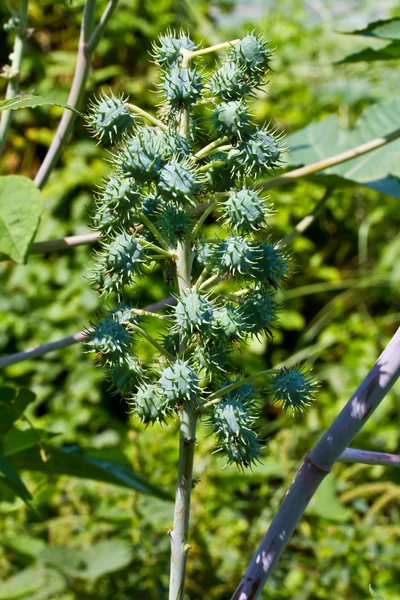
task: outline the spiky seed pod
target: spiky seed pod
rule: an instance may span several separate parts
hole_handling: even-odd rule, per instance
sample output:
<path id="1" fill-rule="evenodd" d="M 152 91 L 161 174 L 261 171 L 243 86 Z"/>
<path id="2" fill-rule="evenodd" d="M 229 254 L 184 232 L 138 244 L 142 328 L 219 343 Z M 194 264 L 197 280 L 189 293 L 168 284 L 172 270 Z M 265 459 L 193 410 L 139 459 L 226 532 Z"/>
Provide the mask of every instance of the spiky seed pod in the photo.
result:
<path id="1" fill-rule="evenodd" d="M 177 133 L 173 131 L 163 132 L 163 142 L 161 150 L 164 159 L 167 160 L 171 159 L 173 157 L 180 161 L 184 160 L 190 153 L 190 148 L 187 139 Z"/>
<path id="2" fill-rule="evenodd" d="M 275 302 L 272 294 L 255 291 L 246 296 L 245 300 L 238 308 L 238 312 L 240 316 L 243 332 L 250 335 L 258 335 L 264 332 L 270 337 L 272 337 L 271 328 L 277 323 L 277 312 L 279 305 Z"/>
<path id="3" fill-rule="evenodd" d="M 261 175 L 267 173 L 268 169 L 273 169 L 279 166 L 281 157 L 281 152 L 279 148 L 277 139 L 270 133 L 262 129 L 247 136 L 235 147 L 230 150 L 227 158 L 232 169 L 238 177 L 251 175 L 254 180 Z"/>
<path id="4" fill-rule="evenodd" d="M 141 273 L 142 264 L 146 262 L 147 257 L 145 249 L 133 236 L 126 233 L 121 233 L 113 238 L 109 244 L 104 246 L 102 252 L 98 254 L 98 260 L 93 269 L 94 272 L 93 283 L 98 286 L 100 290 L 107 293 L 113 291 L 120 293 L 124 286 L 131 282 L 133 275 Z"/>
<path id="5" fill-rule="evenodd" d="M 226 338 L 222 336 L 216 338 L 215 335 L 200 341 L 194 350 L 191 358 L 197 370 L 206 369 L 209 376 L 225 374 L 231 366 L 231 356 L 230 356 L 232 348 L 226 345 Z"/>
<path id="6" fill-rule="evenodd" d="M 159 45 L 153 43 L 153 48 L 152 55 L 157 65 L 162 68 L 166 68 L 182 63 L 182 56 L 180 53 L 181 47 L 191 51 L 196 50 L 197 46 L 182 30 L 178 36 L 173 32 L 169 31 L 167 34 L 159 36 Z"/>
<path id="7" fill-rule="evenodd" d="M 176 330 L 169 329 L 167 333 L 161 336 L 161 342 L 163 346 L 170 354 L 175 355 L 179 354 L 180 339 L 180 335 L 179 331 L 174 331 Z"/>
<path id="8" fill-rule="evenodd" d="M 213 308 L 211 303 L 202 295 L 196 290 L 191 289 L 185 294 L 179 297 L 175 310 L 175 319 L 178 330 L 184 335 L 190 335 L 194 333 L 211 333 L 211 324 L 213 313 Z"/>
<path id="9" fill-rule="evenodd" d="M 214 412 L 211 421 L 219 443 L 219 448 L 226 456 L 229 463 L 235 463 L 240 467 L 246 467 L 257 461 L 261 454 L 261 449 L 255 433 L 251 427 L 254 421 L 254 417 L 239 398 L 235 397 L 229 397 L 216 404 Z"/>
<path id="10" fill-rule="evenodd" d="M 314 399 L 314 394 L 320 384 L 313 379 L 310 370 L 299 368 L 288 369 L 284 367 L 277 374 L 272 377 L 270 385 L 270 390 L 273 396 L 275 402 L 281 402 L 284 409 L 291 409 L 293 413 L 299 413 L 311 406 Z"/>
<path id="11" fill-rule="evenodd" d="M 85 343 L 87 351 L 96 353 L 96 358 L 101 364 L 110 366 L 119 365 L 123 362 L 125 357 L 129 354 L 131 345 L 133 340 L 132 335 L 113 315 L 107 314 L 102 320 L 93 325 L 93 329 L 88 331 L 88 339 Z"/>
<path id="12" fill-rule="evenodd" d="M 266 242 L 259 247 L 253 271 L 253 275 L 259 284 L 264 285 L 268 283 L 275 288 L 278 288 L 281 284 L 287 278 L 289 270 L 287 257 L 282 249 L 279 249 Z"/>
<path id="13" fill-rule="evenodd" d="M 168 242 L 171 247 L 176 247 L 177 243 L 182 240 L 185 235 L 193 228 L 193 221 L 187 213 L 186 211 L 174 205 L 169 204 L 162 207 L 157 216 L 157 225 L 161 233 Z"/>
<path id="14" fill-rule="evenodd" d="M 227 191 L 233 188 L 237 180 L 236 172 L 232 168 L 227 158 L 227 154 L 221 153 L 216 153 L 207 158 L 206 162 L 212 162 L 216 161 L 218 165 L 213 165 L 212 167 L 208 168 L 205 174 L 207 182 L 207 187 L 215 192 L 222 192 Z"/>
<path id="15" fill-rule="evenodd" d="M 245 37 L 237 44 L 232 49 L 232 58 L 249 73 L 254 77 L 256 76 L 260 77 L 268 70 L 272 57 L 272 53 L 266 46 L 261 37 L 250 34 Z"/>
<path id="16" fill-rule="evenodd" d="M 225 304 L 227 305 L 215 309 L 213 315 L 213 325 L 216 331 L 216 335 L 220 335 L 228 340 L 239 340 L 243 335 L 243 325 L 241 312 L 232 304 Z"/>
<path id="17" fill-rule="evenodd" d="M 235 232 L 242 233 L 248 233 L 256 229 L 265 224 L 265 218 L 273 213 L 267 210 L 265 206 L 264 201 L 256 192 L 248 189 L 243 189 L 238 191 L 234 190 L 231 191 L 228 198 L 221 204 L 223 218 L 227 227 Z"/>
<path id="18" fill-rule="evenodd" d="M 163 74 L 163 79 L 161 88 L 167 103 L 171 109 L 177 109 L 188 108 L 191 104 L 195 104 L 201 96 L 201 92 L 203 85 L 200 75 L 195 69 L 190 68 L 186 69 L 179 66 L 174 66 Z"/>
<path id="19" fill-rule="evenodd" d="M 236 100 L 217 104 L 212 115 L 212 122 L 215 130 L 222 136 L 226 136 L 230 139 L 234 138 L 241 140 L 245 135 L 249 133 L 251 126 L 250 114 L 247 106 L 243 100 Z"/>
<path id="20" fill-rule="evenodd" d="M 166 422 L 166 418 L 170 416 L 170 412 L 165 405 L 165 398 L 161 395 L 157 386 L 152 384 L 144 383 L 140 385 L 138 390 L 134 396 L 129 400 L 129 404 L 134 414 L 146 425 L 154 425 L 156 422 L 162 424 Z"/>
<path id="21" fill-rule="evenodd" d="M 143 372 L 140 364 L 134 357 L 127 356 L 121 364 L 114 365 L 108 372 L 108 376 L 112 384 L 120 395 L 125 397 L 135 392 L 143 377 Z"/>
<path id="22" fill-rule="evenodd" d="M 216 97 L 226 101 L 235 100 L 239 100 L 252 91 L 252 83 L 251 78 L 245 69 L 232 60 L 227 60 L 211 77 L 207 86 L 210 90 L 213 97 Z"/>
<path id="23" fill-rule="evenodd" d="M 164 198 L 179 201 L 177 202 L 186 200 L 191 201 L 195 195 L 199 192 L 199 187 L 203 179 L 193 165 L 190 160 L 179 161 L 175 159 L 171 159 L 160 171 L 157 187 L 161 194 Z"/>
<path id="24" fill-rule="evenodd" d="M 210 243 L 203 242 L 199 242 L 196 246 L 196 259 L 199 264 L 203 267 L 209 264 L 212 259 L 215 249 L 216 245 L 214 242 Z"/>
<path id="25" fill-rule="evenodd" d="M 213 253 L 213 263 L 220 273 L 229 273 L 238 277 L 242 277 L 247 275 L 251 276 L 257 255 L 257 250 L 250 245 L 245 238 L 238 236 L 231 236 L 222 241 L 215 249 Z"/>
<path id="26" fill-rule="evenodd" d="M 96 200 L 96 210 L 92 218 L 93 222 L 94 228 L 107 234 L 117 230 L 128 229 L 133 224 L 133 211 L 142 204 L 143 198 L 141 190 L 134 180 L 130 178 L 121 179 L 113 175 L 111 175 L 100 188 L 100 191 Z"/>
<path id="27" fill-rule="evenodd" d="M 157 129 L 150 127 L 142 127 L 135 135 L 126 139 L 125 143 L 115 157 L 116 165 L 125 176 L 131 177 L 135 178 L 138 182 L 151 182 L 157 177 L 164 161 L 162 157 L 162 150 L 163 136 L 158 134 Z"/>
<path id="28" fill-rule="evenodd" d="M 103 92 L 100 97 L 90 104 L 88 113 L 86 119 L 89 128 L 93 134 L 100 142 L 104 142 L 112 144 L 118 141 L 127 130 L 132 127 L 135 119 L 134 115 L 125 105 L 126 99 L 121 95 L 118 99 L 113 93 L 109 96 Z"/>
<path id="29" fill-rule="evenodd" d="M 198 375 L 188 363 L 182 360 L 178 360 L 162 371 L 158 382 L 159 388 L 162 394 L 166 399 L 168 406 L 172 408 L 178 408 L 181 403 L 188 401 L 194 402 L 200 391 L 198 384 L 199 380 Z"/>

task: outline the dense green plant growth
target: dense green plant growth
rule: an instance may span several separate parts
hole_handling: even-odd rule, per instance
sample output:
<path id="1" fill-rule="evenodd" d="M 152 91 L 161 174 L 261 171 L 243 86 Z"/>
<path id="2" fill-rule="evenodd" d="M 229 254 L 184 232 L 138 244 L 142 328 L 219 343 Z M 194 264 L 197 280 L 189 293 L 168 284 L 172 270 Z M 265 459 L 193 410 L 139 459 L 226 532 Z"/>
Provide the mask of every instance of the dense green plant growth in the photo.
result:
<path id="1" fill-rule="evenodd" d="M 218 306 L 214 314 L 231 341 L 234 372 L 253 374 L 272 365 L 318 360 L 316 371 L 325 384 L 300 424 L 283 415 L 270 390 L 262 390 L 255 428 L 261 440 L 268 439 L 266 456 L 243 475 L 214 452 L 217 438 L 208 435 L 213 425 L 204 414 L 197 429 L 195 477 L 201 480 L 193 495 L 187 596 L 202 597 L 206 580 L 214 598 L 226 600 L 245 569 L 250 548 L 255 548 L 289 484 L 298 463 L 365 374 L 388 339 L 396 321 L 397 257 L 395 203 L 360 186 L 336 191 L 341 182 L 354 181 L 387 194 L 397 195 L 394 143 L 387 150 L 334 167 L 334 180 L 318 174 L 310 181 L 271 191 L 272 219 L 249 192 L 219 199 L 214 214 L 206 218 L 205 237 L 216 242 L 239 236 L 247 242 L 267 221 L 271 247 L 287 233 L 292 246 L 294 224 L 310 212 L 313 224 L 295 240 L 290 266 L 295 273 L 278 291 L 267 294 L 263 312 L 260 301 L 248 303 L 245 310 L 258 315 L 257 326 L 240 338 L 230 310 Z M 102 483 L 62 478 L 56 485 L 55 474 L 83 475 L 140 490 L 144 483 L 131 469 L 166 489 L 173 489 L 177 459 L 175 410 L 161 417 L 170 427 L 141 427 L 160 415 L 152 381 L 142 381 L 143 394 L 137 398 L 136 385 L 159 351 L 133 329 L 135 357 L 121 365 L 105 364 L 106 379 L 74 345 L 34 361 L 11 364 L 1 375 L 7 385 L 28 386 L 36 392 L 23 414 L 14 411 L 16 391 L 3 391 L 11 406 L 0 403 L 7 425 L 0 432 L 3 462 L 13 468 L 0 484 L 1 539 L 1 593 L 30 599 L 37 596 L 60 600 L 133 596 L 157 599 L 168 594 L 167 565 L 172 505 Z M 92 320 L 100 303 L 115 325 L 141 326 L 172 355 L 178 350 L 176 336 L 160 337 L 160 331 L 175 325 L 143 314 L 113 315 L 117 300 L 114 290 L 105 301 L 82 284 L 82 270 L 89 257 L 87 247 L 63 250 L 58 239 L 31 245 L 42 206 L 44 208 L 37 239 L 58 238 L 76 233 L 71 242 L 87 243 L 112 237 L 118 179 L 107 176 L 107 154 L 88 140 L 87 132 L 77 123 L 71 145 L 64 150 L 55 173 L 42 193 L 42 200 L 32 202 L 33 186 L 18 194 L 12 177 L 8 178 L 15 214 L 30 214 L 32 237 L 13 250 L 15 260 L 26 260 L 29 253 L 48 251 L 47 258 L 30 256 L 27 266 L 2 262 L 1 269 L 8 282 L 2 298 L 2 346 L 5 354 L 62 338 Z M 346 127 L 375 99 L 388 98 L 395 68 L 382 64 L 333 67 L 328 64 L 353 50 L 354 38 L 333 34 L 331 22 L 313 24 L 298 2 L 283 2 L 267 12 L 264 29 L 279 49 L 266 95 L 258 82 L 250 105 L 258 120 L 274 118 L 282 129 L 299 129 L 313 119 L 316 123 L 288 138 L 287 165 L 308 164 L 389 132 L 396 122 L 396 102 L 372 106 L 353 130 Z M 279 598 L 295 597 L 321 600 L 332 596 L 365 599 L 369 581 L 387 600 L 397 597 L 396 473 L 379 467 L 338 465 L 315 497 L 269 582 L 269 593 Z M 218 2 L 185 13 L 186 5 L 165 1 L 161 5 L 120 3 L 95 54 L 95 68 L 85 85 L 90 98 L 98 86 L 128 93 L 147 109 L 160 100 L 154 94 L 155 67 L 147 67 L 147 48 L 167 22 L 189 23 L 196 41 L 207 39 L 202 46 L 240 35 L 232 19 L 230 34 L 224 32 Z M 65 101 L 73 73 L 82 4 L 31 2 L 28 23 L 35 31 L 26 41 L 21 90 L 47 95 L 52 104 Z M 15 113 L 5 149 L 2 171 L 34 177 L 52 139 L 59 111 L 40 104 Z M 170 294 L 175 272 L 173 260 L 152 269 L 150 288 L 146 253 L 145 276 L 134 274 L 134 290 L 129 282 L 119 302 L 133 307 L 155 303 L 151 311 L 160 309 L 159 301 Z M 356 443 L 363 447 L 396 452 L 395 401 L 390 396 Z M 217 91 L 233 79 L 245 95 L 250 87 L 233 62 L 217 68 L 201 91 L 227 103 L 240 100 L 235 91 Z M 177 229 L 188 236 L 200 215 L 166 210 L 157 223 L 170 248 Z M 223 110 L 214 120 L 199 99 L 196 151 L 216 135 L 219 127 L 231 127 Z M 129 205 L 138 195 L 131 178 L 125 178 L 126 191 L 121 193 L 120 232 L 127 229 L 131 220 Z M 18 471 L 24 471 L 16 494 L 31 490 L 41 517 L 23 507 L 9 487 Z M 90 210 L 96 233 L 84 234 L 87 205 L 92 204 L 90 189 L 104 176 L 107 184 Z M 136 393 L 136 414 L 128 415 L 118 389 L 129 399 Z M 209 244 L 197 243 L 198 256 L 205 267 Z M 230 181 L 230 169 L 221 170 L 214 187 Z M 231 277 L 216 288 L 217 292 L 232 293 Z M 225 402 L 212 405 L 218 421 L 220 408 L 230 404 L 231 390 Z M 180 164 L 189 150 L 182 144 L 175 149 Z M 278 319 L 268 326 L 272 301 Z M 82 443 L 85 453 L 74 447 L 60 447 L 64 443 Z M 165 314 L 176 313 L 170 296 Z M 132 131 L 145 122 L 136 114 Z M 143 210 L 152 217 L 152 197 Z M 8 32 L 9 48 L 14 43 L 15 30 Z M 160 377 L 169 365 L 155 365 Z M 27 95 L 20 106 L 34 106 Z M 385 118 L 389 128 L 374 127 Z M 245 226 L 240 222 L 244 211 L 249 217 Z M 247 126 L 245 112 L 237 123 Z M 224 212 L 228 230 L 218 218 Z M 172 214 L 179 224 L 170 227 Z M 212 61 L 203 57 L 207 70 Z"/>

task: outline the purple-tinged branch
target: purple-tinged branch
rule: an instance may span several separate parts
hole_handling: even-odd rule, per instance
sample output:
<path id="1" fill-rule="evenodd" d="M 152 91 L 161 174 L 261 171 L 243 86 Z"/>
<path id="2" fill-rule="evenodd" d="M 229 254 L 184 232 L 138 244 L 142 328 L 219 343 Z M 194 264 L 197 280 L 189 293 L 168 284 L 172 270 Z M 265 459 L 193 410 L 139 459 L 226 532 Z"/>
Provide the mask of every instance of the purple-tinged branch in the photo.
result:
<path id="1" fill-rule="evenodd" d="M 377 465 L 390 466 L 400 468 L 400 455 L 391 454 L 357 449 L 351 448 L 347 448 L 341 455 L 337 462 L 348 463 L 359 463 L 369 465 Z"/>
<path id="2" fill-rule="evenodd" d="M 98 26 L 94 30 L 94 13 L 96 4 L 96 0 L 86 0 L 83 14 L 76 67 L 71 88 L 68 99 L 68 104 L 75 108 L 79 108 L 81 104 L 85 88 L 90 72 L 92 55 L 98 44 L 105 27 L 117 5 L 118 0 L 111 0 L 107 6 Z M 44 187 L 64 148 L 72 131 L 76 119 L 76 115 L 73 111 L 65 110 L 46 156 L 35 178 L 36 185 L 41 189 Z"/>
<path id="3" fill-rule="evenodd" d="M 373 367 L 324 435 L 304 460 L 289 490 L 285 496 L 271 524 L 233 596 L 231 600 L 256 600 L 265 584 L 316 490 L 357 434 L 400 376 L 400 327 Z"/>
<path id="4" fill-rule="evenodd" d="M 0 358 L 0 369 L 2 369 L 17 363 L 43 356 L 49 353 L 75 344 L 84 341 L 87 337 L 89 332 L 85 330 L 52 342 L 3 357 Z M 176 299 L 173 297 L 168 297 L 145 307 L 144 307 L 143 311 L 150 311 L 155 312 L 163 309 L 168 305 L 172 306 L 176 303 Z"/>

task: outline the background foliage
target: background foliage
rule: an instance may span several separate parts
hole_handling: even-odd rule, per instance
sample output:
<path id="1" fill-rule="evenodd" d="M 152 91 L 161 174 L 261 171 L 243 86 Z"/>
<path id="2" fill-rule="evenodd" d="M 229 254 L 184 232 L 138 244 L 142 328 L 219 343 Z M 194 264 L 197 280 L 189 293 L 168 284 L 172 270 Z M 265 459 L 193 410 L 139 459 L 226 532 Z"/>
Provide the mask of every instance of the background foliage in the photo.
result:
<path id="1" fill-rule="evenodd" d="M 270 191 L 277 212 L 272 224 L 279 235 L 285 236 L 328 190 L 330 195 L 315 223 L 292 246 L 296 271 L 281 294 L 285 304 L 273 342 L 263 338 L 242 352 L 250 370 L 268 367 L 301 350 L 323 384 L 314 408 L 297 422 L 274 406 L 266 406 L 260 426 L 267 443 L 264 464 L 244 474 L 222 464 L 212 452 L 212 440 L 199 433 L 194 475 L 200 479 L 193 496 L 192 533 L 187 595 L 192 600 L 203 597 L 227 600 L 274 513 L 302 457 L 346 401 L 391 336 L 399 320 L 398 291 L 400 264 L 399 210 L 391 188 L 385 194 L 360 186 L 337 187 L 334 179 L 306 181 Z M 244 1 L 122 0 L 95 55 L 86 98 L 103 88 L 129 93 L 134 103 L 154 111 L 155 68 L 147 62 L 152 40 L 167 26 L 187 26 L 195 39 L 213 43 L 241 36 L 256 26 L 277 48 L 273 82 L 254 101 L 254 112 L 289 134 L 333 114 L 344 127 L 354 124 L 362 112 L 374 103 L 396 101 L 399 60 L 339 63 L 347 56 L 368 47 L 377 50 L 388 43 L 377 39 L 340 35 L 337 30 L 361 29 L 369 21 L 394 15 L 394 1 L 328 2 L 293 0 Z M 147 598 L 151 600 L 166 597 L 172 503 L 105 483 L 29 472 L 23 480 L 34 497 L 34 511 L 0 483 L 0 600 L 18 598 L 61 600 Z M 369 582 L 387 600 L 398 598 L 400 585 L 399 504 L 400 474 L 387 468 L 337 465 L 314 499 L 269 583 L 269 596 L 277 599 L 320 600 L 327 598 L 366 600 Z M 145 431 L 131 418 L 118 396 L 111 396 L 102 375 L 77 345 L 39 359 L 14 365 L 2 373 L 0 383 L 33 390 L 26 414 L 38 431 L 48 431 L 48 439 L 76 450 L 77 444 L 95 458 L 119 462 L 168 490 L 174 489 L 177 454 L 176 427 Z M 99 307 L 99 300 L 84 278 L 91 249 L 83 247 L 31 257 L 26 265 L 1 262 L 0 351 L 7 354 L 59 338 L 82 329 Z M 22 89 L 66 101 L 73 73 L 83 2 L 30 1 L 29 25 L 33 29 L 22 68 Z M 36 240 L 42 240 L 86 232 L 94 185 L 106 174 L 105 154 L 79 122 L 58 167 L 43 192 L 44 208 Z M 0 173 L 34 176 L 43 158 L 62 111 L 57 106 L 16 111 Z M 380 451 L 399 452 L 399 391 L 393 390 L 354 445 Z M 162 298 L 171 292 L 161 280 L 150 289 L 143 283 L 139 291 L 141 306 Z M 0 63 L 6 64 L 13 40 L 11 34 L 2 36 Z M 0 23 L 9 19 L 6 3 L 1 4 Z"/>

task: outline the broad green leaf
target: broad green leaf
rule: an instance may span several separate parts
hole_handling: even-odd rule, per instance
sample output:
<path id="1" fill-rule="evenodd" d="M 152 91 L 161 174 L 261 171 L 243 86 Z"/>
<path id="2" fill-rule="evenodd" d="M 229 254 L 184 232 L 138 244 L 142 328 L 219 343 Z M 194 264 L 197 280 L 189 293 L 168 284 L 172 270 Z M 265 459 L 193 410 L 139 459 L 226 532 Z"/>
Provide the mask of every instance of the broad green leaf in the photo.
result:
<path id="1" fill-rule="evenodd" d="M 365 49 L 349 55 L 334 64 L 344 64 L 362 62 L 370 62 L 396 59 L 400 59 L 400 43 L 392 43 L 380 49 L 365 48 Z"/>
<path id="2" fill-rule="evenodd" d="M 308 511 L 313 514 L 333 522 L 345 522 L 349 520 L 351 516 L 351 511 L 344 506 L 337 497 L 336 490 L 335 479 L 331 476 L 323 481 L 312 499 L 308 508 Z"/>
<path id="3" fill-rule="evenodd" d="M 18 474 L 10 463 L 0 456 L 0 478 L 1 482 L 9 488 L 22 499 L 27 502 L 31 499 L 31 495 L 25 486 Z"/>
<path id="4" fill-rule="evenodd" d="M 388 60 L 400 58 L 400 18 L 396 17 L 391 19 L 375 21 L 368 24 L 367 28 L 345 32 L 341 32 L 346 34 L 357 35 L 392 41 L 393 43 L 379 49 L 366 48 L 350 55 L 341 60 L 336 64 L 353 63 L 363 61 L 369 62 L 381 60 Z"/>
<path id="5" fill-rule="evenodd" d="M 15 553 L 35 559 L 36 559 L 40 552 L 42 552 L 46 546 L 46 541 L 38 537 L 34 537 L 18 533 L 18 535 L 2 535 L 2 544 L 13 551 Z"/>
<path id="6" fill-rule="evenodd" d="M 136 490 L 141 493 L 153 495 L 168 500 L 172 499 L 168 492 L 149 482 L 140 475 L 125 466 L 108 461 L 92 458 L 84 454 L 75 447 L 71 448 L 57 448 L 44 443 L 44 447 L 48 460 L 43 462 L 38 447 L 16 453 L 7 458 L 16 470 L 39 471 L 56 475 L 66 475 L 105 482 Z"/>
<path id="7" fill-rule="evenodd" d="M 5 435 L 11 428 L 14 422 L 18 417 L 16 412 L 12 405 L 4 402 L 0 401 L 0 436 Z"/>
<path id="8" fill-rule="evenodd" d="M 45 105 L 62 107 L 72 111 L 73 112 L 82 117 L 85 117 L 82 113 L 75 108 L 69 105 L 47 97 L 43 97 L 34 95 L 25 95 L 27 96 L 18 97 L 6 100 L 0 102 L 0 112 L 6 110 L 15 110 L 25 108 L 32 108 Z"/>
<path id="9" fill-rule="evenodd" d="M 19 390 L 16 397 L 15 396 L 16 391 L 11 388 L 1 388 L 0 391 L 5 389 L 5 393 L 0 393 L 0 435 L 5 435 L 11 428 L 13 424 L 23 413 L 26 407 L 35 400 L 35 394 L 28 389 L 22 388 Z"/>
<path id="10" fill-rule="evenodd" d="M 384 136 L 400 127 L 400 100 L 393 100 L 388 102 L 371 106 L 366 109 L 353 128 L 343 128 L 338 118 L 333 115 L 320 122 L 315 122 L 287 137 L 287 144 L 291 149 L 287 158 L 289 165 L 293 166 L 308 165 L 323 159 L 331 157 L 378 137 Z M 321 183 L 338 185 L 340 183 L 344 184 L 357 183 L 389 195 L 400 198 L 400 184 L 398 180 L 400 176 L 400 138 L 381 148 L 326 170 L 313 176 L 312 179 Z"/>
<path id="11" fill-rule="evenodd" d="M 42 203 L 40 193 L 33 181 L 26 177 L 20 176 L 11 175 L 0 177 L 0 251 L 4 253 L 17 262 L 25 262 L 28 255 L 30 246 L 33 240 L 39 224 L 40 216 L 42 209 Z"/>
<path id="12" fill-rule="evenodd" d="M 400 17 L 395 17 L 390 19 L 380 20 L 369 23 L 366 28 L 343 32 L 342 33 L 352 35 L 359 35 L 389 40 L 400 40 Z"/>
<path id="13" fill-rule="evenodd" d="M 38 441 L 47 441 L 56 434 L 52 434 L 43 430 L 36 429 L 32 428 L 24 430 L 20 430 L 12 426 L 4 438 L 3 449 L 4 456 L 9 456 L 16 453 L 38 445 Z"/>
<path id="14" fill-rule="evenodd" d="M 55 594 L 62 591 L 66 586 L 65 582 L 61 575 L 52 569 L 46 569 L 39 566 L 35 566 L 24 570 L 11 577 L 7 580 L 0 584 L 0 600 L 46 600 L 49 598 L 53 598 Z"/>
<path id="15" fill-rule="evenodd" d="M 383 597 L 376 593 L 371 586 L 372 585 L 369 585 L 369 589 L 372 597 L 374 600 L 384 600 Z"/>
<path id="16" fill-rule="evenodd" d="M 105 574 L 117 571 L 127 566 L 132 561 L 132 550 L 130 544 L 121 540 L 106 540 L 94 544 L 85 550 L 73 549 L 69 547 L 57 546 L 47 546 L 39 556 L 39 560 L 58 569 L 65 575 L 69 577 L 94 581 Z"/>

